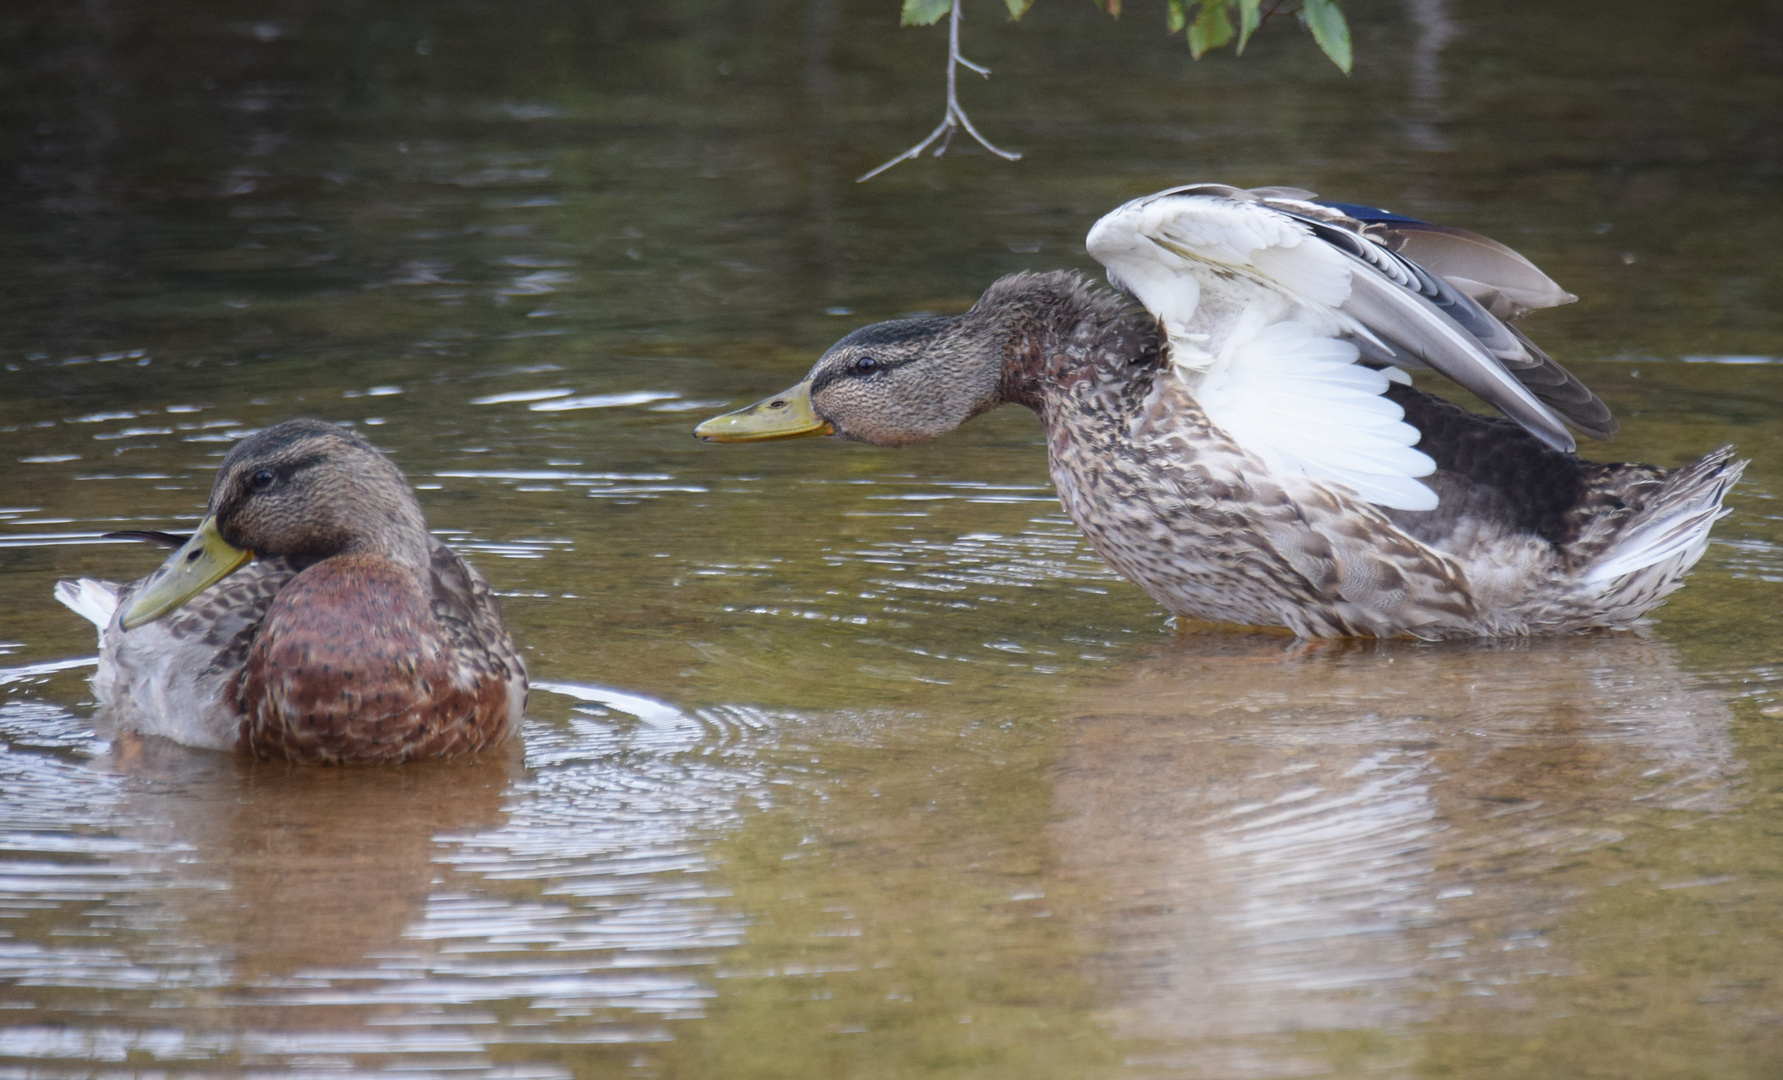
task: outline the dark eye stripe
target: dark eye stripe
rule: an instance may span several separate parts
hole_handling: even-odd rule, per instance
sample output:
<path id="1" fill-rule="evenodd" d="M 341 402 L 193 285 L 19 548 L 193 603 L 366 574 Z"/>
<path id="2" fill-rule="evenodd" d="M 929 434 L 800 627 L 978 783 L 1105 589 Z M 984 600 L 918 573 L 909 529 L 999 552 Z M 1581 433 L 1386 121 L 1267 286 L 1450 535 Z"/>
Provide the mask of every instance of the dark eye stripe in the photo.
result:
<path id="1" fill-rule="evenodd" d="M 854 361 L 840 368 L 832 368 L 821 373 L 812 380 L 811 391 L 814 394 L 831 385 L 845 380 L 876 376 L 896 369 L 912 361 L 906 360 L 895 362 L 876 356 L 858 358 Z M 872 360 L 871 370 L 861 371 L 858 366 L 861 360 Z"/>
<path id="2" fill-rule="evenodd" d="M 281 463 L 260 468 L 248 474 L 244 485 L 251 491 L 256 493 L 266 490 L 270 484 L 289 480 L 299 473 L 323 463 L 326 459 L 324 455 L 317 453 Z M 260 478 L 264 475 L 270 475 L 271 481 L 263 482 Z"/>

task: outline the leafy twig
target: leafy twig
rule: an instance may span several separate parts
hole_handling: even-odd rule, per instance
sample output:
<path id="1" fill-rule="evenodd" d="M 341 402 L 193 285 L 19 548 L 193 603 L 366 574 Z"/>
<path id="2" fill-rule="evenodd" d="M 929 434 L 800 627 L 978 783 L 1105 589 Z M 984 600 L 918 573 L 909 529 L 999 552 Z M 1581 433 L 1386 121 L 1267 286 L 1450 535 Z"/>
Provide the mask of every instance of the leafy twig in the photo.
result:
<path id="1" fill-rule="evenodd" d="M 985 149 L 1009 161 L 1019 160 L 1022 154 L 1001 149 L 990 142 L 976 129 L 959 103 L 957 95 L 957 69 L 963 66 L 985 77 L 990 75 L 989 69 L 965 59 L 960 52 L 961 0 L 951 0 L 948 62 L 946 80 L 946 108 L 942 122 L 921 142 L 858 178 L 857 183 L 869 180 L 899 163 L 916 158 L 939 138 L 943 141 L 933 152 L 936 157 L 942 156 L 950 146 L 956 130 L 962 128 Z"/>
<path id="2" fill-rule="evenodd" d="M 1166 0 L 1166 30 L 1171 34 L 1183 33 L 1194 59 L 1236 41 L 1236 52 L 1241 56 L 1252 36 L 1263 23 L 1277 16 L 1296 16 L 1328 58 L 1347 75 L 1351 72 L 1353 56 L 1350 30 L 1336 0 Z M 933 156 L 945 154 L 958 130 L 963 129 L 984 148 L 1009 161 L 1019 160 L 1022 155 L 993 146 L 974 126 L 957 101 L 957 69 L 962 66 L 988 78 L 990 71 L 960 56 L 961 0 L 901 0 L 902 23 L 907 26 L 932 26 L 945 15 L 950 17 L 946 109 L 941 123 L 921 142 L 858 178 L 857 182 L 867 181 L 899 163 L 914 159 L 939 141 Z M 1012 20 L 1020 20 L 1035 0 L 1003 0 Z M 1091 0 L 1096 6 L 1117 18 L 1122 11 L 1122 0 Z"/>

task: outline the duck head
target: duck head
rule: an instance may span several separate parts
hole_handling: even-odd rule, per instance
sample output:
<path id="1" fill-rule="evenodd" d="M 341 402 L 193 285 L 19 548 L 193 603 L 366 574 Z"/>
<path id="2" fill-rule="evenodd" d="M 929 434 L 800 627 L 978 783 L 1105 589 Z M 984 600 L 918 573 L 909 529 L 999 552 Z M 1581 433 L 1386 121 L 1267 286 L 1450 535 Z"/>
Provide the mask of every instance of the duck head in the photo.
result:
<path id="1" fill-rule="evenodd" d="M 745 408 L 707 420 L 695 429 L 695 435 L 710 442 L 748 442 L 832 434 L 841 438 L 883 446 L 900 446 L 936 438 L 1002 402 L 1003 342 L 1006 338 L 978 308 L 961 316 L 894 320 L 867 326 L 842 338 L 817 361 L 803 381 L 783 392 Z"/>
<path id="2" fill-rule="evenodd" d="M 429 539 L 421 509 L 397 468 L 361 436 L 330 423 L 297 419 L 257 432 L 233 447 L 222 462 L 209 499 L 207 516 L 187 543 L 152 576 L 121 617 L 126 631 L 168 614 L 256 557 L 283 557 L 304 566 L 341 554 L 375 554 L 421 572 L 429 560 Z"/>

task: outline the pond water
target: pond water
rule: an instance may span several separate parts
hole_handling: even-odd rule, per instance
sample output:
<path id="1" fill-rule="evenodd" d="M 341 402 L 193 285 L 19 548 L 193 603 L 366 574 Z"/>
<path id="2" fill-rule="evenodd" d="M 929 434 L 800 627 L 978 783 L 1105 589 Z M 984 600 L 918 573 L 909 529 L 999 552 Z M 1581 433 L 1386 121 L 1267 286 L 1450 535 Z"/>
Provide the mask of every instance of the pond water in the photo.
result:
<path id="1" fill-rule="evenodd" d="M 967 151 L 851 181 L 928 131 L 941 114 L 940 32 L 895 29 L 893 0 L 758 3 L 12 0 L 0 34 L 0 550 L 0 1077 L 290 1076 L 1762 1078 L 1783 1072 L 1783 373 L 1783 19 L 1775 5 L 1491 5 L 1471 0 L 1354 5 L 1358 64 L 1346 80 L 1293 28 L 1268 26 L 1244 57 L 1191 62 L 1144 4 L 1117 23 L 1059 0 L 1010 27 L 988 0 L 968 8 L 967 54 L 997 70 L 961 90 L 986 135 L 1028 155 L 1017 165 Z M 789 384 L 833 338 L 870 319 L 962 308 L 1002 272 L 1081 266 L 1087 225 L 1122 199 L 1188 180 L 1289 184 L 1484 231 L 1521 249 L 1583 299 L 1528 324 L 1624 418 L 1608 457 L 1675 464 L 1729 441 L 1755 460 L 1694 579 L 1643 633 L 1502 644 L 1303 644 L 1265 635 L 1177 633 L 1147 597 L 1100 565 L 1058 510 L 1032 415 L 1004 409 L 933 445 L 898 452 L 820 442 L 717 448 L 688 437 L 698 418 Z M 161 556 L 99 533 L 191 524 L 222 452 L 245 431 L 299 415 L 358 425 L 407 472 L 436 528 L 492 579 L 537 682 L 523 742 L 491 760 L 387 770 L 286 769 L 117 734 L 93 718 L 90 628 L 50 598 L 60 576 L 139 577 Z"/>

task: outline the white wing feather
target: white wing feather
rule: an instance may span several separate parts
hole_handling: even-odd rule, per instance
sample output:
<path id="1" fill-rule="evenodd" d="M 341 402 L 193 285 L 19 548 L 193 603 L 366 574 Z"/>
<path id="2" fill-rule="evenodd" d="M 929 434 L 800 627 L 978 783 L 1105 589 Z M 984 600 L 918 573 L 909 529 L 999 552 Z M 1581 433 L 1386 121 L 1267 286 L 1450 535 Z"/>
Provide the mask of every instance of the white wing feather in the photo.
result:
<path id="1" fill-rule="evenodd" d="M 1420 432 L 1403 421 L 1403 409 L 1381 396 L 1390 382 L 1404 378 L 1358 365 L 1358 349 L 1343 337 L 1370 335 L 1366 328 L 1339 309 L 1351 294 L 1352 259 L 1313 237 L 1304 225 L 1261 204 L 1210 194 L 1182 193 L 1135 200 L 1107 215 L 1091 229 L 1086 247 L 1108 270 L 1111 282 L 1133 295 L 1158 319 L 1169 341 L 1171 360 L 1212 422 L 1276 472 L 1346 485 L 1371 502 L 1398 509 L 1429 510 L 1437 506 L 1436 494 L 1415 478 L 1435 471 L 1433 459 L 1414 449 Z"/>
<path id="2" fill-rule="evenodd" d="M 1250 338 L 1236 342 L 1208 368 L 1195 393 L 1209 419 L 1241 446 L 1263 459 L 1273 472 L 1344 484 L 1371 502 L 1398 509 L 1431 510 L 1438 504 L 1435 492 L 1414 478 L 1434 473 L 1435 461 L 1413 448 L 1421 434 L 1403 421 L 1403 409 L 1381 395 L 1390 381 L 1386 374 L 1355 364 L 1359 350 L 1348 342 L 1317 335 L 1302 322 L 1288 321 L 1261 327 Z"/>

